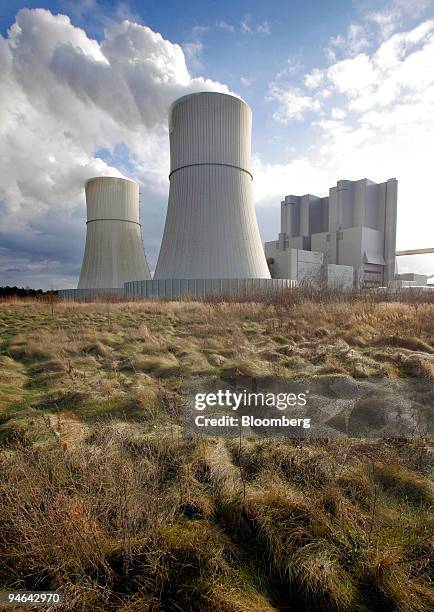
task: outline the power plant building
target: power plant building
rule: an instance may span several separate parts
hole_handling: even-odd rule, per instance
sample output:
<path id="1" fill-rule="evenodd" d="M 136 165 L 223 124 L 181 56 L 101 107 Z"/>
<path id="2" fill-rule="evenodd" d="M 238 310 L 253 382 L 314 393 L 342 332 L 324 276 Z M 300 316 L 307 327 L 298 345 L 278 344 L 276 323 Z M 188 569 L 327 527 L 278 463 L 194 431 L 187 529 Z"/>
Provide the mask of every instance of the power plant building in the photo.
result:
<path id="1" fill-rule="evenodd" d="M 348 288 L 351 268 L 353 272 L 353 281 L 355 285 L 367 288 L 387 285 L 395 279 L 396 228 L 397 212 L 397 180 L 393 178 L 381 184 L 365 179 L 354 181 L 342 180 L 329 190 L 329 196 L 323 198 L 309 194 L 301 196 L 288 195 L 281 203 L 281 231 L 277 241 L 265 243 L 265 250 L 274 278 L 294 278 L 294 261 L 310 260 L 310 265 L 303 264 L 298 267 L 296 280 L 308 278 L 309 274 L 322 274 L 330 284 L 341 284 Z M 312 257 L 317 258 L 317 266 L 312 266 Z"/>
<path id="2" fill-rule="evenodd" d="M 139 278 L 144 279 L 151 278 L 143 247 L 139 217 L 139 185 L 132 180 L 114 177 L 97 177 L 87 181 L 85 185 L 87 212 L 87 227 L 85 251 L 78 286 L 78 290 L 123 289 L 125 282 Z"/>

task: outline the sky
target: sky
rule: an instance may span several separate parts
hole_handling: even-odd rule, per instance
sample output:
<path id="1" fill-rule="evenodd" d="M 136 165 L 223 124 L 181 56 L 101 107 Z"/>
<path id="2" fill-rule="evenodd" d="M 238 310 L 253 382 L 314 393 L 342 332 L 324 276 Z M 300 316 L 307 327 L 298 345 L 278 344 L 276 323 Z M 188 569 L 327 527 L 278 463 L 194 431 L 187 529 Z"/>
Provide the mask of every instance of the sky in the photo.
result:
<path id="1" fill-rule="evenodd" d="M 66 0 L 30 2 L 3 0 L 0 5 L 0 284 L 49 289 L 76 287 L 85 241 L 84 181 L 96 175 L 125 176 L 140 182 L 142 234 L 151 271 L 155 267 L 163 231 L 168 195 L 169 151 L 167 117 L 170 104 L 181 95 L 203 90 L 229 92 L 242 97 L 253 110 L 252 164 L 255 204 L 262 240 L 274 240 L 279 232 L 280 202 L 286 194 L 313 193 L 323 197 L 339 179 L 384 181 L 395 176 L 398 180 L 398 249 L 434 247 L 434 201 L 432 182 L 434 151 L 434 0 L 228 0 L 139 0 Z M 399 271 L 434 273 L 434 255 L 398 258 Z"/>

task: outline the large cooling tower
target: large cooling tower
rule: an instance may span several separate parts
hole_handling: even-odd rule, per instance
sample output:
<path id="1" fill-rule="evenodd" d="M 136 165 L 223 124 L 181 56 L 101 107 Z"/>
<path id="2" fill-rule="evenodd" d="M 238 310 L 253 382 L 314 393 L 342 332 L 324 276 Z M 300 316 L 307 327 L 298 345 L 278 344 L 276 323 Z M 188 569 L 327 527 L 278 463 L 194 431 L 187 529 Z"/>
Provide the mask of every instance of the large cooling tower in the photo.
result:
<path id="1" fill-rule="evenodd" d="M 269 279 L 270 275 L 261 242 L 252 196 L 252 177 L 250 165 L 252 113 L 246 103 L 233 96 L 212 92 L 203 92 L 182 97 L 172 105 L 169 118 L 171 161 L 169 203 L 161 248 L 154 279 L 203 279 L 258 278 Z"/>
<path id="2" fill-rule="evenodd" d="M 78 289 L 115 288 L 123 288 L 125 282 L 137 279 L 151 279 L 144 252 L 139 221 L 139 187 L 137 183 L 128 179 L 109 177 L 97 177 L 87 181 L 85 186 L 87 209 L 87 229 L 85 251 L 79 282 Z"/>

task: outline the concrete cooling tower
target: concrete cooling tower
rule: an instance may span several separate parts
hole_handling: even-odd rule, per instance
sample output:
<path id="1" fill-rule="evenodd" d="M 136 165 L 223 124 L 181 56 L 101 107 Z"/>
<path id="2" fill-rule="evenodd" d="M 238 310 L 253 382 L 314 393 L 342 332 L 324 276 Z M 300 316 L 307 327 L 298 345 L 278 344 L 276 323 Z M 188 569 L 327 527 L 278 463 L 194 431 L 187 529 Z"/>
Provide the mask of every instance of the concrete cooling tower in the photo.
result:
<path id="1" fill-rule="evenodd" d="M 202 92 L 181 97 L 171 107 L 169 121 L 171 160 L 169 201 L 163 238 L 154 279 L 271 279 L 260 237 L 252 196 L 252 176 L 250 162 L 252 113 L 246 103 L 234 96 L 213 92 Z"/>
<path id="2" fill-rule="evenodd" d="M 137 279 L 151 279 L 144 252 L 139 221 L 139 187 L 137 183 L 129 179 L 110 177 L 97 177 L 87 181 L 85 186 L 87 210 L 87 227 L 85 251 L 79 282 L 78 289 L 96 289 L 123 288 L 125 282 Z"/>

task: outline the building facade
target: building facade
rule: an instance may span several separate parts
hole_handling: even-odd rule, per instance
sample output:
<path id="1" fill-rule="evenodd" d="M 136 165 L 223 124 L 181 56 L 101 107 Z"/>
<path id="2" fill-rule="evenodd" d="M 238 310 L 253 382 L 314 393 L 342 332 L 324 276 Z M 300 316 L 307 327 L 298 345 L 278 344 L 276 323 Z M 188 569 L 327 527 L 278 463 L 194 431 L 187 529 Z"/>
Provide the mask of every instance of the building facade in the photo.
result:
<path id="1" fill-rule="evenodd" d="M 309 194 L 301 196 L 288 195 L 281 203 L 281 231 L 277 241 L 265 243 L 265 251 L 269 260 L 282 261 L 282 254 L 290 249 L 295 249 L 323 254 L 323 265 L 353 267 L 353 284 L 363 287 L 387 286 L 395 277 L 396 228 L 397 214 L 397 180 L 393 178 L 379 184 L 367 179 L 355 181 L 342 180 L 329 190 L 329 195 L 323 198 Z M 281 275 L 286 278 L 294 272 L 287 265 L 286 269 L 279 265 L 273 270 L 273 263 L 271 263 L 272 276 Z M 348 284 L 348 271 L 342 270 Z"/>

